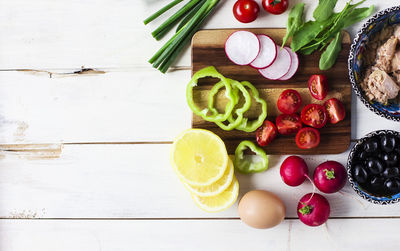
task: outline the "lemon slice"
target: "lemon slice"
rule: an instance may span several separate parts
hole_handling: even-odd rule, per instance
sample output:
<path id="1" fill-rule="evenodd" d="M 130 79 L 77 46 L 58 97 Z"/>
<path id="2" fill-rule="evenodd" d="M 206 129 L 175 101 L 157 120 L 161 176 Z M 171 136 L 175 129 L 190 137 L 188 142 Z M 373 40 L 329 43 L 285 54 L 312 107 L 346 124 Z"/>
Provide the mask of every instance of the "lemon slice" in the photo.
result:
<path id="1" fill-rule="evenodd" d="M 239 189 L 239 185 L 237 180 L 235 176 L 230 185 L 226 190 L 219 194 L 215 196 L 207 197 L 202 197 L 192 194 L 192 197 L 196 204 L 202 209 L 208 212 L 218 212 L 228 208 L 235 202 L 238 196 Z"/>
<path id="2" fill-rule="evenodd" d="M 194 194 L 198 196 L 204 197 L 208 197 L 217 195 L 223 192 L 232 182 L 234 174 L 234 167 L 233 163 L 229 158 L 228 162 L 228 166 L 225 171 L 224 175 L 217 181 L 208 186 L 194 186 L 184 183 L 184 184 L 189 191 Z"/>
<path id="3" fill-rule="evenodd" d="M 180 179 L 189 185 L 198 186 L 207 186 L 219 180 L 223 175 L 228 165 L 228 155 L 223 141 L 215 134 L 209 131 L 202 129 L 188 129 L 179 135 L 172 145 L 171 158 L 172 165 Z"/>

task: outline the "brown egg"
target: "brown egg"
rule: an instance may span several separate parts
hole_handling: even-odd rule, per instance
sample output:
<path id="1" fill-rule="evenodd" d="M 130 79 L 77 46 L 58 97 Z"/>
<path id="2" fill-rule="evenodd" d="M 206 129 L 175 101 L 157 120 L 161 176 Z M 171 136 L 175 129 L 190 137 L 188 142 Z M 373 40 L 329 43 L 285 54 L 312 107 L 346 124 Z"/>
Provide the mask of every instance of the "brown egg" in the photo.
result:
<path id="1" fill-rule="evenodd" d="M 267 191 L 261 190 L 254 190 L 245 194 L 242 198 L 239 203 L 238 210 L 241 220 L 250 226 L 256 228 L 263 229 L 267 228 L 271 228 L 281 223 L 284 219 L 286 211 L 285 205 L 279 197 L 272 193 Z"/>

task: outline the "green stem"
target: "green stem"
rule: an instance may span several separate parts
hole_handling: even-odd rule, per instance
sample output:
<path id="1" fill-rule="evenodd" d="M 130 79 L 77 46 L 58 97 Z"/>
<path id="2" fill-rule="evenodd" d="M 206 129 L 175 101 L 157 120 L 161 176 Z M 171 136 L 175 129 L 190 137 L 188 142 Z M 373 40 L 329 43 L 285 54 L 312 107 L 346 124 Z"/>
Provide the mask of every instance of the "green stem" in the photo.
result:
<path id="1" fill-rule="evenodd" d="M 310 214 L 312 210 L 312 207 L 308 205 L 304 206 L 303 208 L 299 209 L 299 212 L 303 215 Z"/>
<path id="2" fill-rule="evenodd" d="M 172 16 L 169 18 L 163 23 L 155 30 L 152 32 L 152 36 L 158 40 L 163 36 L 158 35 L 161 33 L 163 34 L 167 33 L 163 30 L 165 30 L 169 31 L 173 26 L 176 22 L 177 22 L 189 11 L 201 0 L 191 0 L 179 10 Z"/>
<path id="3" fill-rule="evenodd" d="M 153 14 L 151 16 L 144 20 L 144 23 L 145 25 L 149 23 L 160 16 L 161 15 L 179 3 L 183 1 L 184 0 L 176 0 L 172 2 L 165 6 L 161 9 Z"/>
<path id="4" fill-rule="evenodd" d="M 201 0 L 186 16 L 179 24 L 176 30 L 176 32 L 177 32 L 195 15 L 202 6 L 207 0 Z"/>
<path id="5" fill-rule="evenodd" d="M 325 169 L 323 170 L 325 173 L 325 175 L 328 180 L 336 178 L 335 177 L 333 168 L 332 170 Z"/>

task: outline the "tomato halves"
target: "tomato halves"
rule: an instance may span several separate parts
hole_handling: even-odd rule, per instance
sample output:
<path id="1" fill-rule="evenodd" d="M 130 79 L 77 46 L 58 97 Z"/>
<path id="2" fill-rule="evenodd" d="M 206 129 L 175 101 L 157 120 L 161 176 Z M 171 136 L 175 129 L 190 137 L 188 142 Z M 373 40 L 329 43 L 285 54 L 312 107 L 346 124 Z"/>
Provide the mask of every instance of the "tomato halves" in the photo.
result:
<path id="1" fill-rule="evenodd" d="M 279 97 L 277 102 L 277 106 L 280 111 L 285 114 L 292 114 L 296 112 L 300 107 L 302 103 L 302 100 L 300 95 L 296 90 L 288 89 L 284 91 L 283 91 Z"/>
<path id="2" fill-rule="evenodd" d="M 241 22 L 244 23 L 249 23 L 254 21 L 258 16 L 258 14 L 260 9 L 258 4 L 253 0 L 239 0 L 234 4 L 233 9 L 233 13 L 236 19 Z"/>
<path id="3" fill-rule="evenodd" d="M 264 9 L 268 12 L 276 15 L 281 14 L 287 10 L 289 4 L 288 2 L 290 1 L 286 0 L 263 0 L 262 3 Z"/>
<path id="4" fill-rule="evenodd" d="M 313 128 L 307 127 L 300 129 L 296 136 L 295 141 L 297 146 L 302 149 L 308 149 L 313 148 L 318 146 L 320 142 L 320 135 L 319 131 Z"/>
<path id="5" fill-rule="evenodd" d="M 289 114 L 291 115 L 284 114 L 280 114 L 276 119 L 276 125 L 279 133 L 283 135 L 287 135 L 292 134 L 297 132 L 302 128 L 302 124 L 300 118 L 297 114 Z"/>
<path id="6" fill-rule="evenodd" d="M 328 117 L 330 123 L 335 124 L 341 121 L 345 118 L 345 113 L 346 115 L 345 109 L 343 105 L 339 100 L 335 98 L 331 98 L 324 103 L 324 106 L 326 110 Z"/>
<path id="7" fill-rule="evenodd" d="M 301 120 L 304 124 L 317 128 L 322 128 L 327 122 L 327 115 L 324 106 L 316 104 L 309 104 L 302 109 L 301 114 Z"/>
<path id="8" fill-rule="evenodd" d="M 257 143 L 261 146 L 265 146 L 275 139 L 275 136 L 276 138 L 278 132 L 276 127 L 275 124 L 270 121 L 266 120 L 265 120 L 262 126 L 257 129 L 256 133 L 256 137 Z"/>
<path id="9" fill-rule="evenodd" d="M 328 86 L 328 80 L 326 76 L 324 75 L 312 75 L 309 80 L 308 84 L 309 90 L 311 94 L 315 99 L 319 100 L 323 100 L 327 95 L 329 87 Z"/>

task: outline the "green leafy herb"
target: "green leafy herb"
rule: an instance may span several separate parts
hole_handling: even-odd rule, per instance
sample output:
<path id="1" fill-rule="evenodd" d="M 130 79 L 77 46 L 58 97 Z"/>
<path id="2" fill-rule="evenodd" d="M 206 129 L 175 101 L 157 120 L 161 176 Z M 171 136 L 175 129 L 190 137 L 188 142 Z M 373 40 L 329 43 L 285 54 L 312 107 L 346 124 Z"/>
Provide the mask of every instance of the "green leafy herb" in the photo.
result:
<path id="1" fill-rule="evenodd" d="M 330 68 L 334 65 L 339 54 L 342 48 L 341 45 L 341 32 L 338 32 L 334 40 L 330 42 L 329 46 L 326 49 L 322 54 L 319 63 L 319 68 L 322 70 L 326 70 Z"/>
<path id="2" fill-rule="evenodd" d="M 337 0 L 319 0 L 319 3 L 316 9 L 314 10 L 313 15 L 314 19 L 317 21 L 324 21 L 331 17 L 332 14 L 337 2 Z"/>
<path id="3" fill-rule="evenodd" d="M 374 11 L 374 7 L 373 5 L 368 8 L 357 8 L 353 10 L 353 11 L 346 20 L 344 24 L 344 28 L 348 27 L 352 25 L 361 21 L 371 15 Z"/>
<path id="4" fill-rule="evenodd" d="M 299 29 L 304 22 L 303 19 L 303 15 L 305 3 L 298 3 L 290 11 L 287 23 L 287 29 L 285 37 L 283 39 L 282 48 L 284 47 L 289 37 L 292 37 L 295 32 Z"/>

